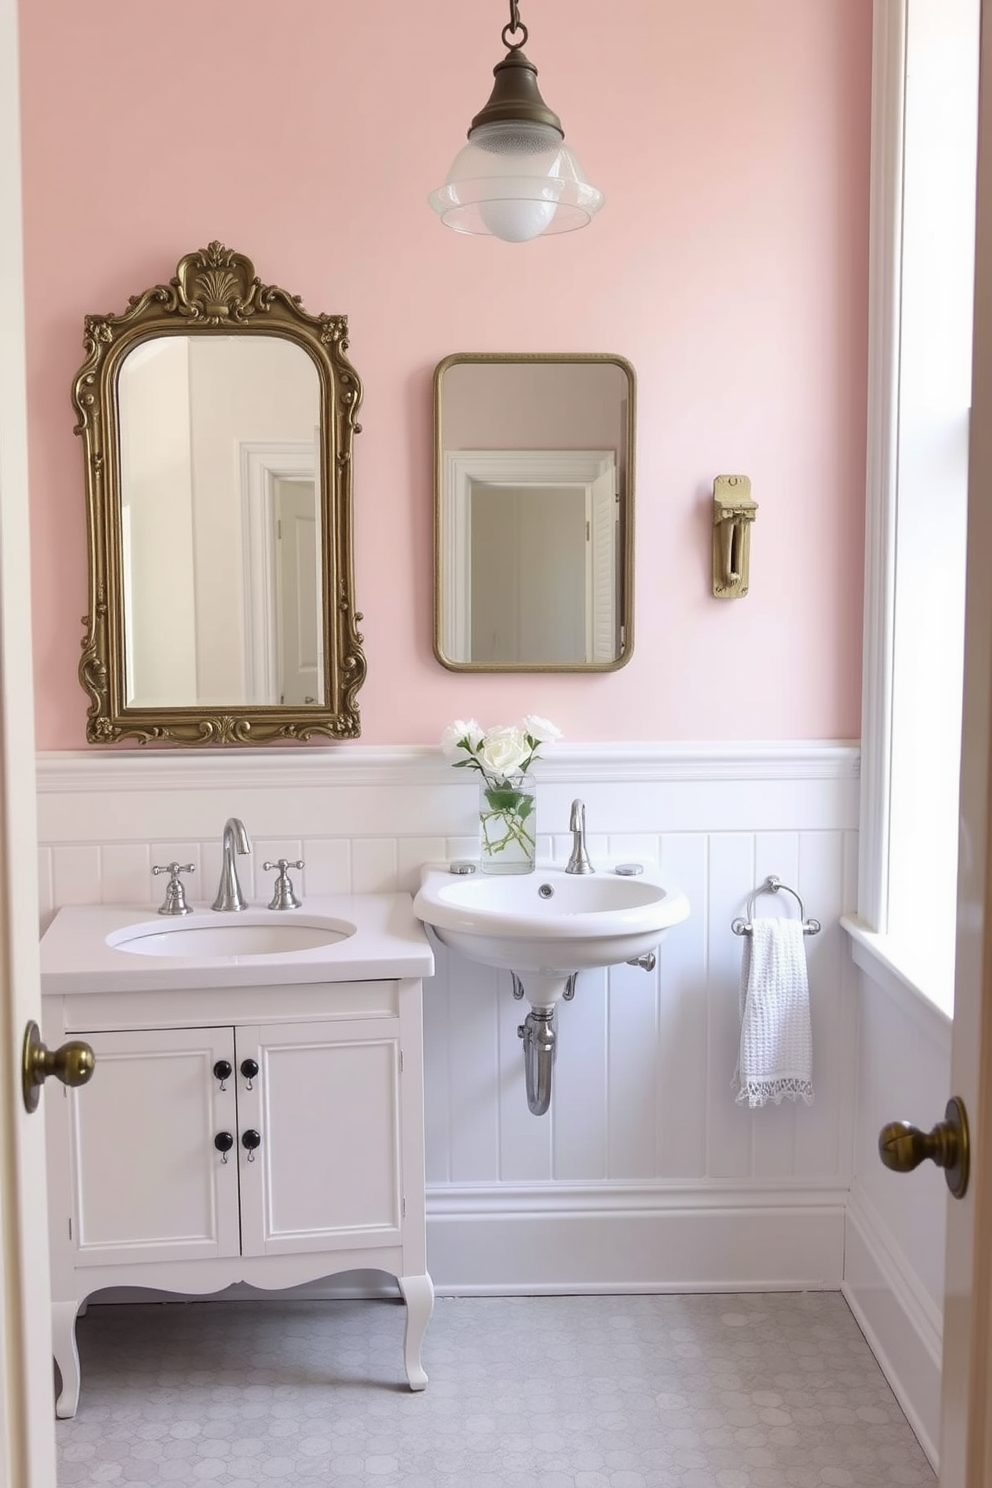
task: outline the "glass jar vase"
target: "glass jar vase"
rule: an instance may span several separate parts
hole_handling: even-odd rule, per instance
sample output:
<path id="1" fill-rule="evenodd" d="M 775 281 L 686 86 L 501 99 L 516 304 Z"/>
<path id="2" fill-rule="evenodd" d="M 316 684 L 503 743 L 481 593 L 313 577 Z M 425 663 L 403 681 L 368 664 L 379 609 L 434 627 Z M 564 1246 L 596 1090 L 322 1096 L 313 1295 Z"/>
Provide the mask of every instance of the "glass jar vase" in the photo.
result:
<path id="1" fill-rule="evenodd" d="M 532 776 L 522 774 L 499 779 L 483 776 L 480 782 L 479 817 L 480 839 L 480 865 L 483 872 L 493 874 L 524 874 L 534 871 L 536 851 L 536 787 Z"/>

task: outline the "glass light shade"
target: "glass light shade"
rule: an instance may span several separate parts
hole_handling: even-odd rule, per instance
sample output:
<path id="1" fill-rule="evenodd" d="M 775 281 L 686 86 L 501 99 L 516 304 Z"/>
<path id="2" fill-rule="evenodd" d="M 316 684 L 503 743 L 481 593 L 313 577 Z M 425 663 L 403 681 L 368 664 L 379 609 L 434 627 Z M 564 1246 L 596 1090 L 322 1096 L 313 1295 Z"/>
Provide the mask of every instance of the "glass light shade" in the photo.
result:
<path id="1" fill-rule="evenodd" d="M 446 226 L 461 233 L 491 235 L 510 242 L 526 241 L 544 234 L 570 231 L 585 226 L 603 203 L 603 194 L 587 182 L 578 161 L 555 128 L 519 120 L 482 124 L 471 131 L 468 141 L 456 157 L 444 185 L 432 193 L 428 201 Z"/>

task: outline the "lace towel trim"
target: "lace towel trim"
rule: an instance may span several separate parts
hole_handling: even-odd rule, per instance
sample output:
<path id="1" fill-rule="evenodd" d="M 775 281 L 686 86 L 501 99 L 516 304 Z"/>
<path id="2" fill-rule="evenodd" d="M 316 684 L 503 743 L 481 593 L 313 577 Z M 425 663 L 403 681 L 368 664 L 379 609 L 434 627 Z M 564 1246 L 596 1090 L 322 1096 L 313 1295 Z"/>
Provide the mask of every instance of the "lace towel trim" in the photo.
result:
<path id="1" fill-rule="evenodd" d="M 751 1078 L 741 1082 L 736 1098 L 736 1103 L 757 1107 L 764 1105 L 770 1100 L 777 1106 L 784 1099 L 801 1100 L 808 1105 L 813 1102 L 813 1088 L 810 1080 L 796 1077 L 781 1077 L 772 1079 Z"/>

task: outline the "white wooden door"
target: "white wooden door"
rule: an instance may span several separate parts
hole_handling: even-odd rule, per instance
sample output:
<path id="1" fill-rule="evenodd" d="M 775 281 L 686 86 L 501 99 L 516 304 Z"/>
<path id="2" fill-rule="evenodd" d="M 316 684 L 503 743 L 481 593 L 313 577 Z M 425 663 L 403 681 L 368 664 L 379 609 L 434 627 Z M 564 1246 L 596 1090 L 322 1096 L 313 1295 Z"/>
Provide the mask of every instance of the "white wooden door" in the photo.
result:
<path id="1" fill-rule="evenodd" d="M 519 638 L 517 659 L 526 664 L 570 665 L 586 662 L 586 582 L 588 539 L 585 490 L 580 484 L 523 488 L 514 494 L 519 515 L 515 564 L 519 579 Z"/>
<path id="2" fill-rule="evenodd" d="M 966 1198 L 948 1205 L 945 1291 L 940 1488 L 983 1488 L 992 1483 L 992 1017 L 982 1015 L 992 999 L 992 834 L 988 817 L 992 798 L 992 588 L 988 573 L 992 547 L 992 152 L 992 0 L 983 0 L 973 389 L 969 473 L 968 564 L 962 749 L 957 953 L 951 1089 L 965 1100 L 972 1129 L 972 1179 Z"/>
<path id="3" fill-rule="evenodd" d="M 89 1085 L 67 1093 L 65 1132 L 52 1131 L 52 1176 L 57 1176 L 62 1151 L 67 1154 L 65 1201 L 72 1220 L 73 1264 L 78 1267 L 188 1260 L 237 1256 L 239 1243 L 236 1091 L 233 1074 L 225 1080 L 213 1072 L 221 1060 L 233 1071 L 234 1039 L 231 1027 L 95 1033 L 86 1036 L 96 1056 L 99 1074 Z M 214 1139 L 225 1132 L 232 1138 L 230 1153 L 219 1151 Z M 50 1198 L 57 1231 L 56 1196 L 65 1186 L 56 1180 Z"/>
<path id="4" fill-rule="evenodd" d="M 318 524 L 314 481 L 281 479 L 276 481 L 277 553 L 278 557 L 277 598 L 279 650 L 279 690 L 281 702 L 289 706 L 322 701 L 319 668 L 319 611 L 320 579 L 317 546 Z"/>
<path id="5" fill-rule="evenodd" d="M 236 1028 L 237 1064 L 250 1057 L 260 1066 L 251 1090 L 239 1079 L 238 1103 L 240 1132 L 257 1131 L 262 1143 L 253 1151 L 240 1144 L 243 1255 L 271 1255 L 400 1243 L 402 1215 L 398 1025 L 379 1018 Z"/>
<path id="6" fill-rule="evenodd" d="M 29 1116 L 20 1097 L 20 1063 L 24 1028 L 29 1019 L 40 1022 L 33 715 L 30 630 L 29 557 L 21 228 L 17 0 L 0 0 L 0 293 L 7 317 L 0 343 L 0 1061 L 0 1217 L 3 1239 L 0 1249 L 0 1488 L 53 1488 L 56 1482 L 44 1137 L 44 1093 L 39 1111 Z"/>

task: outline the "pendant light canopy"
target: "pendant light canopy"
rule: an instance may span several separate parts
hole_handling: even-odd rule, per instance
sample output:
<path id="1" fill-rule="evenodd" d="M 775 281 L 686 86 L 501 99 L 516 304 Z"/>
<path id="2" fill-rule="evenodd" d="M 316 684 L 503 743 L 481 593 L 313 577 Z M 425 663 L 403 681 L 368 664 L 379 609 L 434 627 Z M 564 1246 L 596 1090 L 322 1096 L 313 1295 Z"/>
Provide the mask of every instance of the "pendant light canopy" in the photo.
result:
<path id="1" fill-rule="evenodd" d="M 603 203 L 603 194 L 588 183 L 574 154 L 564 145 L 564 132 L 558 116 L 545 104 L 537 85 L 537 69 L 522 52 L 529 33 L 519 18 L 517 0 L 510 0 L 510 22 L 503 28 L 502 40 L 508 54 L 494 69 L 494 87 L 486 106 L 472 119 L 467 143 L 456 157 L 444 185 L 428 198 L 444 224 L 457 232 L 495 236 L 509 242 L 524 242 L 544 234 L 566 232 L 585 226 Z"/>

